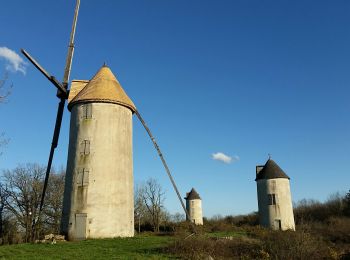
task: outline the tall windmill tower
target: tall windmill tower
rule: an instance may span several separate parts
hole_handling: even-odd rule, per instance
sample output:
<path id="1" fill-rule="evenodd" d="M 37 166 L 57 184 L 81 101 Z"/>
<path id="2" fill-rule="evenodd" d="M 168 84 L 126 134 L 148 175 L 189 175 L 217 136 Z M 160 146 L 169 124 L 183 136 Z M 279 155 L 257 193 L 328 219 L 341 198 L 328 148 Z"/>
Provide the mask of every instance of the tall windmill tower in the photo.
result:
<path id="1" fill-rule="evenodd" d="M 256 174 L 257 190 L 259 214 L 259 221 L 260 225 L 271 228 L 275 230 L 289 230 L 287 229 L 295 230 L 294 216 L 293 211 L 289 178 L 285 173 L 272 159 L 268 159 L 265 165 L 256 166 Z"/>
<path id="2" fill-rule="evenodd" d="M 135 111 L 135 106 L 127 95 L 110 69 L 104 65 L 90 81 L 73 81 L 68 99 L 68 108 L 71 112 L 69 147 L 65 186 L 61 232 L 70 240 L 91 238 L 127 237 L 134 236 L 133 171 L 132 148 L 132 115 Z"/>

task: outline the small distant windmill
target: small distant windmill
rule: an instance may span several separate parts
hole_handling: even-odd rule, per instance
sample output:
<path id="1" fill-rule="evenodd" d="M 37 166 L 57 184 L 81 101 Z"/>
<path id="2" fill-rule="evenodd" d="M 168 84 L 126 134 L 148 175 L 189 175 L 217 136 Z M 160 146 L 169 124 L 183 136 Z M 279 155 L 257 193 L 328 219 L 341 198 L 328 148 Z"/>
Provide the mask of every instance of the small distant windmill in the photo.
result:
<path id="1" fill-rule="evenodd" d="M 101 104 L 107 104 L 110 112 L 102 114 L 106 123 L 111 118 L 105 118 L 112 115 L 118 117 L 121 123 L 122 131 L 116 131 L 123 134 L 130 131 L 124 138 L 131 140 L 131 130 L 126 130 L 122 127 L 131 127 L 131 114 L 135 113 L 147 132 L 155 147 L 181 203 L 188 220 L 190 218 L 177 187 L 159 147 L 142 117 L 126 94 L 113 74 L 108 67 L 103 66 L 90 82 L 78 82 L 79 87 L 68 90 L 68 85 L 74 49 L 74 39 L 80 1 L 77 0 L 68 50 L 63 79 L 61 83 L 40 66 L 38 62 L 23 49 L 21 51 L 38 70 L 58 89 L 57 96 L 60 100 L 58 108 L 52 143 L 45 176 L 45 180 L 40 202 L 38 218 L 33 220 L 32 228 L 34 229 L 42 211 L 53 158 L 58 142 L 66 98 L 70 101 L 68 108 L 72 110 L 70 140 L 65 191 L 64 205 L 62 223 L 63 233 L 67 234 L 69 239 L 76 239 L 92 237 L 133 236 L 133 214 L 129 214 L 133 209 L 132 196 L 130 202 L 130 196 L 133 192 L 132 182 L 132 150 L 121 148 L 128 155 L 122 158 L 123 162 L 128 159 L 131 170 L 122 171 L 122 177 L 131 174 L 127 179 L 121 178 L 121 180 L 126 180 L 126 187 L 119 188 L 108 186 L 109 182 L 118 181 L 111 178 L 105 179 L 100 182 L 96 179 L 95 189 L 106 189 L 111 197 L 110 204 L 101 209 L 100 205 L 101 201 L 98 194 L 90 192 L 88 201 L 86 185 L 89 181 L 89 168 L 79 166 L 76 162 L 80 160 L 85 161 L 86 157 L 80 158 L 80 155 L 86 155 L 90 153 L 90 139 L 78 140 L 78 135 L 85 135 L 84 131 L 90 132 L 93 127 L 72 127 L 72 124 L 80 125 L 79 116 L 89 119 L 91 115 L 91 106 L 98 111 Z M 124 218 L 128 218 L 130 222 L 111 220 L 114 216 L 107 218 L 102 215 L 114 214 L 120 205 L 127 207 Z M 112 162 L 114 158 L 120 151 L 117 146 L 111 153 L 103 154 L 103 149 L 99 150 L 99 158 L 106 156 L 112 157 L 106 162 Z M 125 225 L 129 231 L 125 231 L 125 228 L 114 229 L 107 225 Z M 95 159 L 95 164 L 87 164 L 93 168 L 97 168 L 102 164 Z M 99 175 L 108 170 L 108 165 L 100 168 Z M 93 217 L 89 217 L 85 211 L 87 204 Z M 103 140 L 108 131 L 104 131 L 98 139 Z M 127 193 L 127 196 L 119 196 L 118 191 Z M 80 141 L 84 151 L 79 151 L 78 145 Z M 105 225 L 95 225 L 96 220 L 101 223 L 105 221 Z M 115 146 L 121 145 L 112 137 Z M 113 99 L 108 95 L 117 95 Z M 100 141 L 100 147 L 105 142 Z M 113 232 L 105 231 L 110 228 Z M 95 207 L 91 211 L 91 204 Z M 95 124 L 93 128 L 100 126 Z M 131 147 L 131 141 L 127 145 Z M 108 88 L 111 92 L 106 92 Z M 118 202 L 113 201 L 113 197 Z"/>
<path id="2" fill-rule="evenodd" d="M 193 187 L 190 192 L 186 193 L 186 198 L 185 196 L 186 204 L 186 208 L 189 213 L 190 217 L 191 217 L 190 221 L 197 225 L 203 225 L 202 203 L 202 201 L 199 195 L 195 189 Z"/>

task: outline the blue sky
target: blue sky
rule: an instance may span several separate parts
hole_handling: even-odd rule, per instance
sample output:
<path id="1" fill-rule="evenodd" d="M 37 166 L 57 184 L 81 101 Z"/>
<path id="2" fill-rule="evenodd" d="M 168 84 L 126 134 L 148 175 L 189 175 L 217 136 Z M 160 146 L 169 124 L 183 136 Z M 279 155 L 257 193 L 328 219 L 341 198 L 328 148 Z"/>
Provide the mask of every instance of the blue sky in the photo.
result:
<path id="1" fill-rule="evenodd" d="M 173 173 L 182 195 L 194 186 L 202 197 L 205 216 L 249 213 L 257 210 L 255 174 L 255 165 L 265 163 L 269 154 L 291 178 L 292 197 L 295 202 L 305 197 L 324 201 L 332 193 L 350 190 L 349 164 L 350 160 L 350 89 L 350 1 L 250 1 L 168 0 L 102 1 L 81 0 L 76 37 L 76 47 L 70 79 L 90 79 L 105 61 L 111 68 L 155 135 Z M 46 164 L 52 136 L 58 101 L 55 88 L 30 64 L 26 64 L 26 74 L 11 70 L 8 78 L 15 86 L 8 102 L 0 105 L 0 132 L 4 132 L 11 140 L 0 158 L 0 169 L 14 168 L 18 163 L 35 162 Z M 20 48 L 24 48 L 40 62 L 47 70 L 58 78 L 62 79 L 75 1 L 29 1 L 11 0 L 1 5 L 0 28 L 0 47 L 6 47 L 19 53 Z M 151 177 L 158 179 L 166 191 L 166 207 L 172 212 L 180 212 L 181 208 L 154 148 L 142 126 L 134 116 L 134 175 L 136 184 Z M 59 145 L 53 163 L 58 167 L 66 164 L 68 141 L 69 111 L 65 110 Z M 238 159 L 228 164 L 212 159 L 212 154 L 219 152 Z M 5 72 L 9 64 L 5 59 L 0 58 L 1 73 Z"/>

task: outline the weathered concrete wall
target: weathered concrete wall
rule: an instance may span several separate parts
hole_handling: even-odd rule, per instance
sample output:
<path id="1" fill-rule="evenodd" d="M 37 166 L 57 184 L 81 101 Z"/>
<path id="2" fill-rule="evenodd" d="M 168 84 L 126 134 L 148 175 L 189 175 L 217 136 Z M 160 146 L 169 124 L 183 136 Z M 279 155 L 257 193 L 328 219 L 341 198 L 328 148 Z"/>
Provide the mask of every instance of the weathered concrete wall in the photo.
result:
<path id="1" fill-rule="evenodd" d="M 202 205 L 202 201 L 199 199 L 194 199 L 192 200 L 186 200 L 186 208 L 190 216 L 191 221 L 195 223 L 197 225 L 203 225 Z"/>
<path id="2" fill-rule="evenodd" d="M 286 230 L 290 229 L 295 230 L 295 226 L 290 187 L 289 179 L 283 178 L 277 178 L 275 179 L 265 179 L 257 180 L 258 205 L 259 209 L 259 219 L 260 225 L 271 228 L 276 230 L 280 228 L 279 225 L 279 221 L 280 219 L 281 229 Z M 275 205 L 269 205 L 269 199 L 268 194 L 275 194 Z"/>
<path id="3" fill-rule="evenodd" d="M 132 150 L 132 113 L 130 109 L 119 105 L 107 103 L 91 103 L 92 118 L 84 119 L 84 108 L 85 104 L 78 104 L 73 107 L 71 112 L 70 135 L 63 210 L 61 230 L 63 234 L 68 235 L 68 240 L 81 239 L 85 233 L 87 238 L 130 237 L 134 235 L 133 171 Z M 84 140 L 90 141 L 89 153 L 84 155 Z"/>

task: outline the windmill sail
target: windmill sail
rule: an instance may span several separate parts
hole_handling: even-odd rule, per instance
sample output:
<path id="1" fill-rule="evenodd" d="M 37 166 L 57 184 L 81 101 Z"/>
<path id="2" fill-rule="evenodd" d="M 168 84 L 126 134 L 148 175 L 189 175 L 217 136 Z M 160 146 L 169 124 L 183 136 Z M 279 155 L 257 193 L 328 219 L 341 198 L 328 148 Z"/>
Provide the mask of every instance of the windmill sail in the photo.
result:
<path id="1" fill-rule="evenodd" d="M 65 88 L 66 89 L 68 88 L 68 84 L 70 75 L 72 62 L 74 51 L 74 45 L 75 33 L 78 15 L 80 4 L 80 0 L 77 0 L 76 4 L 74 17 L 73 21 L 72 28 L 70 36 L 70 41 L 68 47 L 68 51 L 67 55 L 66 62 L 63 79 L 62 81 L 63 85 Z M 57 96 L 60 96 L 60 91 L 58 91 Z"/>

